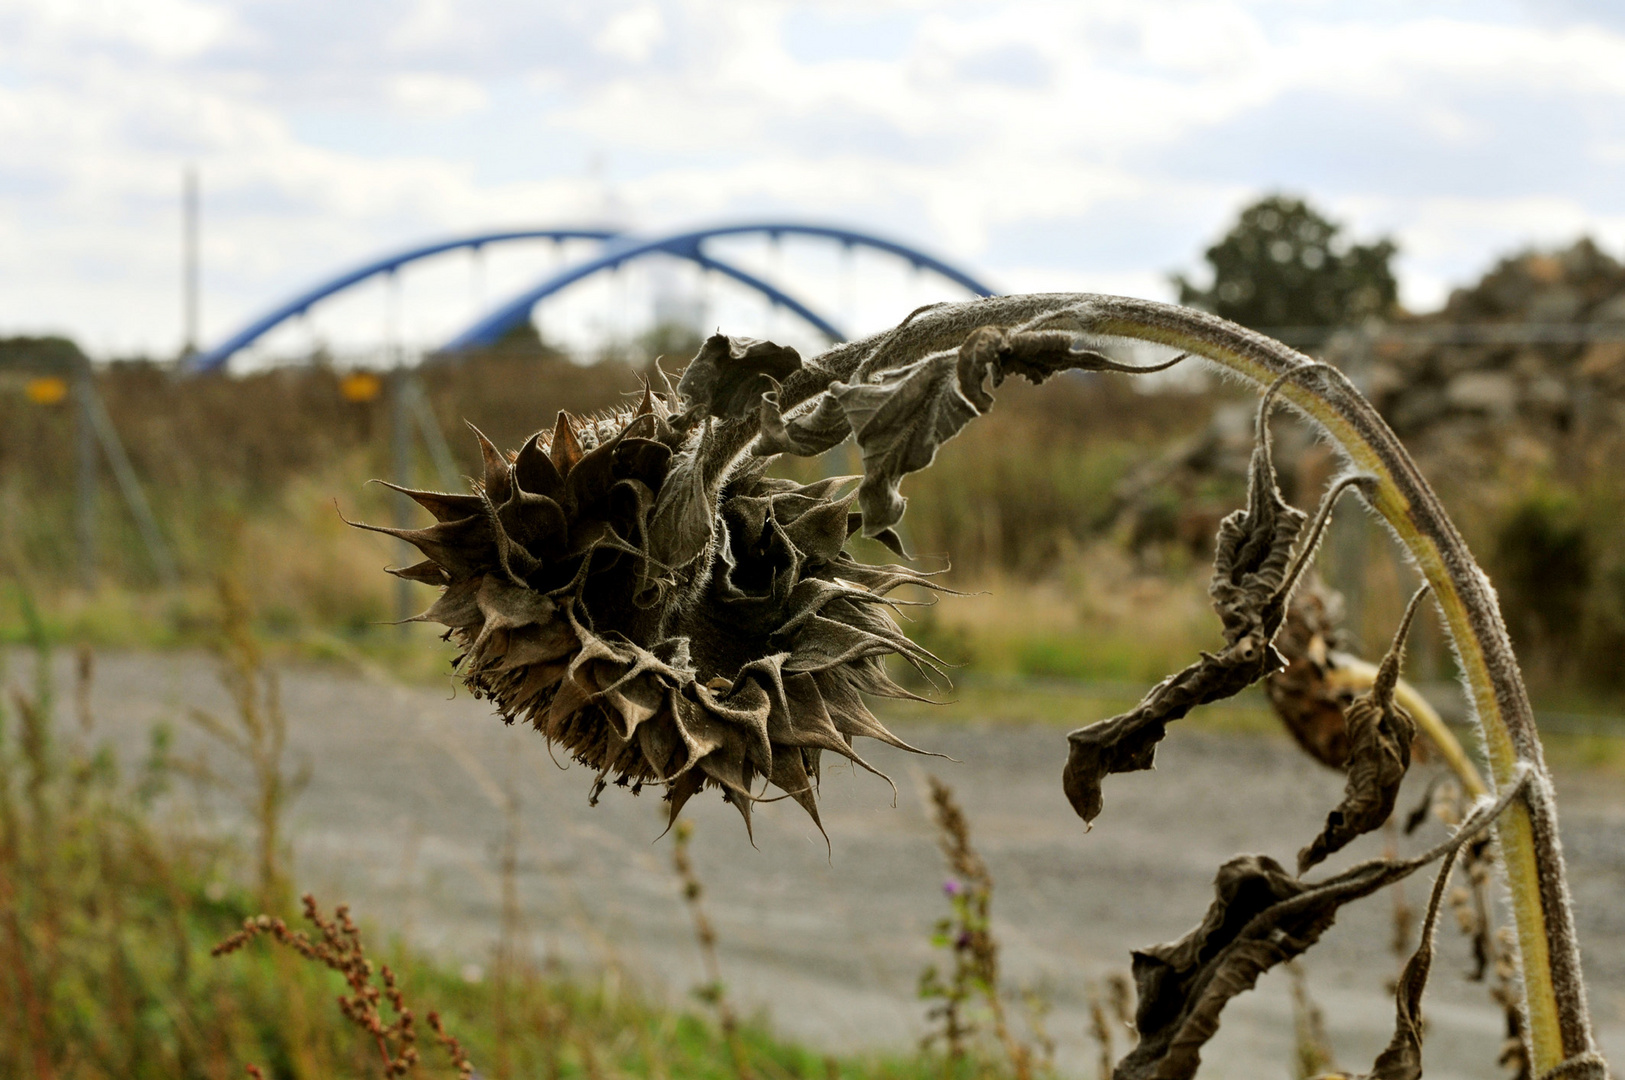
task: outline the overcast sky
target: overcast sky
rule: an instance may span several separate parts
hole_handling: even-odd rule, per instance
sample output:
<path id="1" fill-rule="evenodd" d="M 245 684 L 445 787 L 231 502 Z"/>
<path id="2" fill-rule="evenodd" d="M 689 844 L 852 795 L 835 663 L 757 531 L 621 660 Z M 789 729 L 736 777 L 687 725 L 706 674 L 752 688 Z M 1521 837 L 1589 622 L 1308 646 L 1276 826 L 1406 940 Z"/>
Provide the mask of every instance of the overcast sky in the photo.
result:
<path id="1" fill-rule="evenodd" d="M 67 332 L 98 353 L 175 350 L 180 338 L 178 190 L 183 163 L 198 162 L 204 183 L 205 341 L 322 274 L 417 239 L 490 225 L 570 223 L 610 218 L 638 230 L 767 215 L 848 222 L 924 245 L 1011 291 L 1070 287 L 1168 298 L 1167 272 L 1189 268 L 1245 201 L 1269 189 L 1306 193 L 1361 238 L 1394 235 L 1406 303 L 1425 309 L 1508 250 L 1591 235 L 1625 255 L 1625 2 L 1315 2 L 823 3 L 470 0 L 0 0 L 0 333 Z"/>

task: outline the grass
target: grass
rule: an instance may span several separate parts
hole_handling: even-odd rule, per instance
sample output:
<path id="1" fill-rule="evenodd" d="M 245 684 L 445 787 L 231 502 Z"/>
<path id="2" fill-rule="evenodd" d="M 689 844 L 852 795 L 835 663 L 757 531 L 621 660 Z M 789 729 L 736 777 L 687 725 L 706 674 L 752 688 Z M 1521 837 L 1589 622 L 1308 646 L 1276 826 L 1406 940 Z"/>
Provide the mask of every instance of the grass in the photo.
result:
<path id="1" fill-rule="evenodd" d="M 23 593 L 14 602 L 27 622 L 36 654 L 30 669 L 0 675 L 0 1075 L 65 1080 L 242 1077 L 250 1064 L 277 1078 L 363 1078 L 381 1075 L 376 1044 L 345 1021 L 333 1001 L 347 987 L 340 976 L 259 941 L 220 959 L 210 950 L 265 909 L 293 923 L 289 888 L 257 879 L 276 871 L 255 842 L 222 837 L 192 817 L 161 731 L 146 762 L 126 773 L 111 750 L 96 743 L 85 664 L 74 693 L 77 727 L 60 718 L 45 624 Z M 436 1011 L 486 1077 L 739 1079 L 742 1058 L 760 1080 L 910 1080 L 971 1074 L 917 1054 L 830 1057 L 776 1037 L 762 1021 L 746 1019 L 729 1036 L 699 1012 L 669 1007 L 642 995 L 622 972 L 594 975 L 535 965 L 500 948 L 490 976 L 454 970 L 396 940 L 374 956 L 388 964 L 419 1021 L 426 1076 L 457 1075 L 428 1039 L 426 1013 Z M 221 648 L 239 674 L 259 672 L 258 659 Z M 243 628 L 228 617 L 222 637 Z"/>

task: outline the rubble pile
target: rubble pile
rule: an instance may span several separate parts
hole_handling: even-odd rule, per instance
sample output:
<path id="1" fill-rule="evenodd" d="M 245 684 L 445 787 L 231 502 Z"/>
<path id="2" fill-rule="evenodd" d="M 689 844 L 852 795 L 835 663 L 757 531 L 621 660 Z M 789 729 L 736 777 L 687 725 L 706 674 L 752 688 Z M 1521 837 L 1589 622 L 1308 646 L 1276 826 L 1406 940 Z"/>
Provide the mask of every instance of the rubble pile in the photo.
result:
<path id="1" fill-rule="evenodd" d="M 1469 503 L 1493 504 L 1504 486 L 1508 459 L 1542 468 L 1582 440 L 1591 451 L 1574 459 L 1611 456 L 1625 430 L 1625 267 L 1586 238 L 1559 252 L 1528 252 L 1502 260 L 1475 285 L 1455 291 L 1441 311 L 1333 333 L 1322 347 L 1305 350 L 1341 367 L 1371 399 L 1459 512 Z M 1244 488 L 1256 404 L 1247 398 L 1217 405 L 1207 428 L 1134 471 L 1117 487 L 1113 518 L 1121 535 L 1136 551 L 1175 541 L 1199 555 L 1211 542 L 1212 527 Z M 1276 455 L 1288 499 L 1310 506 L 1335 463 L 1298 424 L 1278 425 Z"/>
<path id="2" fill-rule="evenodd" d="M 1503 260 L 1475 286 L 1457 290 L 1440 312 L 1403 320 L 1383 329 L 1339 334 L 1328 343 L 1325 358 L 1347 370 L 1407 442 L 1441 427 L 1473 429 L 1516 422 L 1533 434 L 1625 427 L 1625 267 L 1586 238 L 1556 253 L 1526 253 Z"/>

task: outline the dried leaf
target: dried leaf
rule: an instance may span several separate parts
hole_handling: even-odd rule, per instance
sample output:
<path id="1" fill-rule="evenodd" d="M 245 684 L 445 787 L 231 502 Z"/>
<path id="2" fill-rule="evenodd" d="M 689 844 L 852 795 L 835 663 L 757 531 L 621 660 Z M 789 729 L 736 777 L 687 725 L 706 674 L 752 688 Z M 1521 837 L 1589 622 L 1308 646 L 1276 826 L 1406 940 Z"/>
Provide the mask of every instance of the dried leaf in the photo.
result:
<path id="1" fill-rule="evenodd" d="M 772 391 L 762 395 L 758 409 L 760 435 L 756 450 L 758 454 L 790 453 L 800 456 L 815 456 L 839 444 L 851 433 L 851 426 L 838 399 L 828 393 L 817 396 L 813 407 L 787 419 L 780 410 L 778 388 L 776 384 Z"/>
<path id="2" fill-rule="evenodd" d="M 1062 785 L 1076 813 L 1090 823 L 1103 809 L 1102 780 L 1109 774 L 1152 768 L 1156 746 L 1166 733 L 1166 725 L 1200 705 L 1232 696 L 1282 664 L 1270 643 L 1284 614 L 1283 594 L 1291 585 L 1291 552 L 1307 516 L 1285 503 L 1280 495 L 1271 458 L 1267 421 L 1272 394 L 1268 394 L 1260 407 L 1258 444 L 1253 457 L 1247 507 L 1226 517 L 1220 527 L 1210 594 L 1221 620 L 1228 648 L 1218 655 L 1204 653 L 1200 660 L 1160 683 L 1131 711 L 1071 732 Z"/>
<path id="3" fill-rule="evenodd" d="M 711 469 L 712 429 L 708 420 L 702 427 L 695 445 L 686 452 L 675 456 L 664 482 L 659 488 L 648 527 L 650 559 L 662 569 L 680 569 L 691 565 L 711 548 L 714 535 L 715 504 L 720 490 L 721 476 Z"/>
<path id="4" fill-rule="evenodd" d="M 907 503 L 897 490 L 904 475 L 930 466 L 940 446 L 992 404 L 981 384 L 986 373 L 985 361 L 979 365 L 971 341 L 960 351 L 935 354 L 900 370 L 887 372 L 874 382 L 855 384 L 835 383 L 829 390 L 842 410 L 862 452 L 865 477 L 859 493 L 866 535 L 875 535 L 900 521 Z"/>
<path id="5" fill-rule="evenodd" d="M 803 366 L 801 357 L 795 349 L 763 340 L 742 337 L 736 338 L 717 333 L 707 339 L 680 379 L 677 389 L 688 408 L 704 415 L 724 420 L 754 416 L 761 397 Z"/>
<path id="6" fill-rule="evenodd" d="M 1298 856 L 1300 874 L 1342 848 L 1357 837 L 1378 828 L 1392 815 L 1398 791 L 1409 767 L 1416 726 L 1409 714 L 1394 701 L 1394 691 L 1409 629 L 1428 587 L 1424 586 L 1413 596 L 1370 690 L 1357 697 L 1345 711 L 1350 748 L 1344 799 L 1329 815 L 1322 831 Z"/>
<path id="7" fill-rule="evenodd" d="M 1251 989 L 1264 972 L 1305 952 L 1332 926 L 1340 906 L 1373 893 L 1454 852 L 1483 830 L 1523 789 L 1530 775 L 1526 769 L 1496 803 L 1475 813 L 1451 839 L 1409 860 L 1369 860 L 1316 885 L 1304 882 L 1264 855 L 1239 856 L 1222 866 L 1215 882 L 1215 899 L 1202 923 L 1181 939 L 1134 953 L 1133 971 L 1139 998 L 1135 1022 L 1141 1037 L 1139 1045 L 1117 1065 L 1114 1080 L 1189 1080 L 1199 1068 L 1201 1049 L 1219 1028 L 1222 1009 L 1237 995 Z"/>
<path id="8" fill-rule="evenodd" d="M 943 351 L 894 367 L 885 367 L 890 339 L 879 345 L 850 382 L 834 382 L 789 418 L 781 413 L 776 384 L 769 390 L 755 382 L 753 404 L 760 431 L 755 453 L 818 454 L 854 433 L 863 455 L 865 475 L 859 494 L 865 535 L 885 540 L 898 550 L 893 527 L 900 521 L 907 503 L 898 490 L 904 475 L 928 467 L 941 445 L 994 404 L 986 382 L 996 387 L 1009 375 L 1019 375 L 1036 384 L 1064 370 L 1145 372 L 1160 370 L 1185 357 L 1154 367 L 1138 368 L 1120 364 L 1093 350 L 1077 347 L 1077 336 L 1066 331 L 985 326 L 970 333 L 959 348 Z M 696 393 L 714 381 L 709 366 L 696 380 Z M 743 415 L 731 410 L 721 413 L 715 415 Z"/>

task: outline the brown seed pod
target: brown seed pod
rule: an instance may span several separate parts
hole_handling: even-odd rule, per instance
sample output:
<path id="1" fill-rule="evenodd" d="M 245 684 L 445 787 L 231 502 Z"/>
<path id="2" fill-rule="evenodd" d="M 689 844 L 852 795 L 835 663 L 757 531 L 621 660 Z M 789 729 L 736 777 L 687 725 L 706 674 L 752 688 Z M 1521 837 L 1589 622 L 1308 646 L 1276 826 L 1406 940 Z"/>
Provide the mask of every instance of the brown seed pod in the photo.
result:
<path id="1" fill-rule="evenodd" d="M 1344 693 L 1332 685 L 1327 677 L 1334 651 L 1342 645 L 1339 625 L 1343 599 L 1311 573 L 1292 599 L 1275 645 L 1287 664 L 1266 676 L 1263 684 L 1278 716 L 1303 750 L 1320 763 L 1341 770 L 1348 759 L 1349 745 L 1344 709 L 1348 702 Z"/>
<path id="2" fill-rule="evenodd" d="M 677 413 L 674 397 L 646 390 L 640 406 L 585 420 L 560 414 L 552 432 L 537 432 L 515 454 L 503 454 L 479 432 L 484 474 L 469 495 L 399 489 L 435 515 L 435 525 L 409 530 L 361 526 L 403 538 L 423 552 L 426 561 L 390 571 L 406 579 L 444 586 L 441 596 L 418 620 L 442 623 L 463 650 L 455 669 L 473 693 L 493 700 L 506 723 L 522 718 L 596 772 L 592 801 L 607 785 L 665 784 L 672 819 L 702 786 L 718 786 L 749 824 L 759 778 L 777 786 L 818 821 L 815 797 L 821 753 L 829 750 L 870 769 L 851 747 L 854 736 L 867 736 L 910 751 L 866 707 L 863 695 L 912 696 L 886 674 L 882 658 L 895 653 L 922 669 L 936 669 L 937 659 L 908 640 L 890 614 L 901 585 L 932 586 L 927 576 L 905 566 L 861 564 L 844 547 L 857 522 L 846 477 L 804 485 L 766 476 L 760 459 L 730 460 L 704 407 Z M 722 339 L 724 372 L 731 352 L 754 362 L 762 349 Z M 788 359 L 761 371 L 781 374 Z"/>

